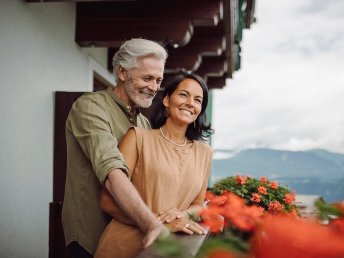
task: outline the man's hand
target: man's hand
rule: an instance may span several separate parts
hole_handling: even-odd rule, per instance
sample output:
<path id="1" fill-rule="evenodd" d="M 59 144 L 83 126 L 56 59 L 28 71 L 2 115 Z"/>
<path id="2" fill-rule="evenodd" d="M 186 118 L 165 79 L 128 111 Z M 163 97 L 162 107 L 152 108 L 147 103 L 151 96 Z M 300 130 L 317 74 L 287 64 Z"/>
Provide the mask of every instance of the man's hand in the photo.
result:
<path id="1" fill-rule="evenodd" d="M 144 248 L 146 248 L 152 244 L 154 243 L 154 241 L 161 237 L 162 238 L 164 238 L 168 236 L 169 235 L 169 231 L 165 226 L 160 223 L 156 223 L 149 228 L 148 229 L 144 238 L 143 241 Z"/>

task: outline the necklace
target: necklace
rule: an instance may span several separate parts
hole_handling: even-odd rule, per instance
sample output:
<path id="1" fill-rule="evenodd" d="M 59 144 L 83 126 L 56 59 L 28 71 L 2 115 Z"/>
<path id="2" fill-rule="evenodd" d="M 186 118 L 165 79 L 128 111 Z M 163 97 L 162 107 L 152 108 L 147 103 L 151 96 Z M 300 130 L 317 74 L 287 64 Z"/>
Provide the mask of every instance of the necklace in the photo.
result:
<path id="1" fill-rule="evenodd" d="M 186 138 L 183 144 L 178 144 L 176 143 L 172 140 L 166 137 L 162 131 L 161 127 L 159 128 L 160 130 L 160 132 L 163 137 L 168 141 L 175 145 L 176 146 L 182 147 L 186 145 L 187 141 L 187 140 Z"/>

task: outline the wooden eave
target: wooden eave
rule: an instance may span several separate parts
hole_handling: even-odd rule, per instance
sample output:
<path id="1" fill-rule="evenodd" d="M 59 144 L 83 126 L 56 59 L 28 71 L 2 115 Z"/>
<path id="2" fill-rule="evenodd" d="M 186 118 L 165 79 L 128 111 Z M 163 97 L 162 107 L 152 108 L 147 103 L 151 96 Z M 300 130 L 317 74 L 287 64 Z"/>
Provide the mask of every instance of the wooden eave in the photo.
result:
<path id="1" fill-rule="evenodd" d="M 195 8 L 195 1 L 190 1 L 178 0 L 170 1 L 162 0 L 158 1 L 154 0 L 142 0 L 138 1 L 106 2 L 85 2 L 77 3 L 78 16 L 81 18 L 92 19 L 171 19 L 175 20 L 178 19 L 185 19 L 192 20 L 195 26 L 215 26 L 223 17 L 223 9 L 222 0 L 198 0 L 197 4 L 197 8 Z"/>
<path id="2" fill-rule="evenodd" d="M 214 89 L 222 89 L 226 84 L 227 78 L 228 78 L 225 74 L 221 76 L 208 76 L 207 79 L 207 83 L 209 88 Z"/>
<path id="3" fill-rule="evenodd" d="M 245 28 L 249 29 L 252 23 L 256 22 L 255 21 L 254 12 L 255 14 L 255 0 L 246 0 L 245 17 Z"/>
<path id="4" fill-rule="evenodd" d="M 220 55 L 222 56 L 207 56 L 202 58 L 202 62 L 199 68 L 196 72 L 201 75 L 201 76 L 206 78 L 210 76 L 214 77 L 219 76 L 217 77 L 223 76 L 226 71 L 227 73 L 228 68 L 227 63 L 227 59 L 225 55 Z"/>
<path id="5" fill-rule="evenodd" d="M 199 73 L 207 80 L 210 88 L 220 88 L 224 86 L 227 78 L 232 78 L 235 71 L 240 68 L 240 38 L 236 36 L 241 32 L 239 26 L 239 18 L 244 17 L 243 27 L 248 28 L 254 22 L 255 0 L 244 0 L 245 11 L 239 9 L 239 0 L 157 0 L 117 0 L 73 0 L 76 4 L 76 18 L 75 41 L 82 47 L 105 47 L 109 49 L 108 60 L 109 70 L 112 70 L 111 60 L 114 53 L 125 40 L 136 37 L 151 39 L 159 42 L 168 49 L 169 56 L 165 68 L 165 75 L 172 75 L 183 70 Z M 71 2 L 71 0 L 25 0 L 29 2 Z"/>
<path id="6" fill-rule="evenodd" d="M 146 20 L 142 21 L 136 20 L 109 20 L 105 19 L 101 20 L 92 20 L 94 21 L 77 19 L 76 28 L 76 35 L 75 39 L 78 44 L 83 47 L 88 47 L 92 46 L 97 47 L 118 47 L 127 39 L 137 37 L 148 38 L 153 40 L 170 44 L 175 44 L 183 46 L 189 42 L 193 33 L 193 26 L 191 21 L 187 20 L 180 20 L 176 21 L 164 19 L 160 20 Z M 169 29 L 173 26 L 174 30 Z"/>

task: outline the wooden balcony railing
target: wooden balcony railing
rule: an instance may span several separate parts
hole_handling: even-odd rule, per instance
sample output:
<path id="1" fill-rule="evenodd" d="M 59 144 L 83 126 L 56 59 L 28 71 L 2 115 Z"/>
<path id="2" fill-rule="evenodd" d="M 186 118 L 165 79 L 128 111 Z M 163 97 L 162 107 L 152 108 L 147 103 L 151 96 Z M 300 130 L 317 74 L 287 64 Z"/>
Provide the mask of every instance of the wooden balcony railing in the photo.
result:
<path id="1" fill-rule="evenodd" d="M 176 240 L 177 241 L 178 241 L 184 246 L 187 253 L 185 254 L 189 257 L 195 257 L 203 244 L 209 236 L 209 231 L 207 234 L 203 235 L 198 235 L 194 234 L 194 235 L 179 234 L 175 234 Z M 141 252 L 136 258 L 163 258 L 163 256 L 159 255 L 154 248 L 154 246 L 150 246 Z"/>

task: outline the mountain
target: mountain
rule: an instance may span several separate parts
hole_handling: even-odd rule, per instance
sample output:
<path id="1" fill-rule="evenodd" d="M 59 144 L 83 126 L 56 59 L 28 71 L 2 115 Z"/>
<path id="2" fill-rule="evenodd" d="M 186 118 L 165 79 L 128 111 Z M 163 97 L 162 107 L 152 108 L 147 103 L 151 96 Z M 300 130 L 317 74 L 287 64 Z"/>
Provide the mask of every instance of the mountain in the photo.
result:
<path id="1" fill-rule="evenodd" d="M 344 199 L 344 154 L 334 153 L 319 149 L 304 151 L 288 151 L 268 149 L 249 149 L 240 151 L 226 150 L 215 150 L 212 167 L 212 171 L 211 184 L 220 179 L 229 176 L 238 174 L 243 175 L 247 175 L 258 178 L 265 175 L 269 180 L 274 180 L 287 185 L 290 188 L 301 194 L 316 194 L 320 195 L 329 201 L 340 200 Z"/>
<path id="2" fill-rule="evenodd" d="M 297 152 L 277 150 L 267 149 L 248 149 L 235 153 L 229 150 L 215 150 L 212 169 L 219 176 L 223 176 L 237 174 L 237 173 L 250 175 L 255 177 L 266 176 L 271 178 L 282 177 L 314 177 L 327 178 L 331 179 L 344 177 L 344 154 L 331 153 L 323 150 L 297 151 Z M 226 159 L 226 153 L 228 157 Z"/>

